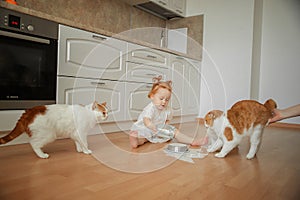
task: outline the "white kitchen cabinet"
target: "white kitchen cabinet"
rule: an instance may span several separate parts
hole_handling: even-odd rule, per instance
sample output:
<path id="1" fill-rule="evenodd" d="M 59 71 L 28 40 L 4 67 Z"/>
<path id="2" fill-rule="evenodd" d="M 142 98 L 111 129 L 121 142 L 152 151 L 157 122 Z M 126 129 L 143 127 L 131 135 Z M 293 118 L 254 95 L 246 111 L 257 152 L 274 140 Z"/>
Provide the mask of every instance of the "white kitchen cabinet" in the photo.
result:
<path id="1" fill-rule="evenodd" d="M 171 104 L 174 116 L 180 116 L 183 114 L 184 98 L 184 86 L 185 82 L 184 75 L 185 72 L 187 67 L 187 63 L 183 61 L 183 58 L 176 57 L 172 54 L 170 57 L 170 64 L 171 76 L 173 92 L 171 99 Z"/>
<path id="2" fill-rule="evenodd" d="M 169 2 L 170 1 L 172 0 L 150 0 L 158 4 L 163 7 L 168 8 Z"/>
<path id="3" fill-rule="evenodd" d="M 198 114 L 199 110 L 200 102 L 200 92 L 201 72 L 201 62 L 196 60 L 190 59 L 186 59 L 188 63 L 188 67 L 186 69 L 185 74 L 184 76 L 186 80 L 186 84 L 184 86 L 184 91 L 186 92 L 185 96 L 186 98 L 184 102 L 185 102 L 185 110 L 183 114 Z"/>
<path id="4" fill-rule="evenodd" d="M 134 44 L 130 43 L 128 43 L 128 50 L 127 61 L 131 62 L 144 64 L 158 66 L 164 66 L 168 65 L 168 53 L 167 53 L 149 48 Z"/>
<path id="5" fill-rule="evenodd" d="M 162 76 L 163 80 L 170 80 L 170 69 L 168 65 L 169 54 L 164 52 L 148 48 L 136 44 L 128 43 L 128 53 L 126 63 L 126 81 L 127 79 L 126 87 L 125 108 L 127 109 L 126 114 L 126 118 L 130 120 L 136 120 L 138 116 L 143 110 L 143 109 L 150 101 L 148 94 L 152 87 L 153 79 L 155 77 Z"/>
<path id="6" fill-rule="evenodd" d="M 154 77 L 162 76 L 163 80 L 165 80 L 169 79 L 169 67 L 167 66 L 153 66 L 145 64 L 139 64 L 128 62 L 126 63 L 127 67 L 127 78 L 125 78 L 129 81 L 134 81 L 141 82 L 152 83 Z"/>
<path id="7" fill-rule="evenodd" d="M 152 84 L 142 83 L 132 83 L 128 82 L 127 84 L 126 82 L 126 91 L 125 102 L 126 114 L 126 118 L 129 120 L 136 120 L 141 112 L 142 112 L 146 105 L 147 105 L 152 101 L 148 98 L 148 94 L 152 87 Z"/>
<path id="8" fill-rule="evenodd" d="M 169 6 L 171 10 L 183 16 L 185 16 L 186 12 L 186 0 L 169 0 Z"/>
<path id="9" fill-rule="evenodd" d="M 58 75 L 61 76 L 66 76 L 81 77 L 94 78 L 111 79 L 115 80 L 122 79 L 122 77 L 125 73 L 124 59 L 124 55 L 126 55 L 127 47 L 127 42 L 119 40 L 90 32 L 74 28 L 62 25 L 59 25 L 59 30 Z"/>
<path id="10" fill-rule="evenodd" d="M 93 79 L 66 77 L 58 77 L 57 81 L 59 86 L 57 93 L 57 103 L 62 104 L 81 104 L 86 105 L 91 103 L 94 101 L 102 102 L 106 101 L 111 111 L 109 113 L 108 119 L 104 122 L 121 121 L 125 120 L 124 102 L 125 90 L 125 83 L 123 82 L 105 80 Z"/>
<path id="11" fill-rule="evenodd" d="M 164 81 L 168 80 L 172 80 L 173 84 L 173 92 L 170 104 L 174 112 L 174 116 L 180 116 L 198 114 L 200 86 L 199 66 L 194 67 L 191 60 L 161 51 L 135 44 L 105 37 L 81 30 L 65 26 L 60 26 L 59 37 L 59 53 L 57 87 L 57 103 L 76 104 L 88 104 L 96 100 L 101 102 L 106 101 L 111 110 L 107 122 L 122 122 L 136 120 L 143 109 L 150 101 L 148 94 L 152 86 L 153 77 L 162 76 Z M 111 42 L 105 43 L 110 40 Z"/>
<path id="12" fill-rule="evenodd" d="M 167 80 L 170 78 L 169 73 L 168 58 L 169 58 L 167 53 L 160 51 L 148 48 L 142 46 L 129 43 L 128 48 L 128 53 L 126 63 L 126 80 L 129 81 L 152 83 L 152 79 L 155 77 L 162 76 L 163 80 Z"/>
<path id="13" fill-rule="evenodd" d="M 178 14 L 179 15 L 184 17 L 186 13 L 186 0 L 150 0 L 152 1 L 164 8 L 168 10 L 170 10 Z"/>
<path id="14" fill-rule="evenodd" d="M 197 114 L 199 110 L 200 80 L 201 76 L 200 75 L 200 71 L 201 63 L 198 61 L 174 55 L 171 55 L 170 57 L 171 77 L 173 81 L 173 95 L 171 101 L 172 108 L 174 112 L 174 116 L 178 116 L 187 115 Z"/>

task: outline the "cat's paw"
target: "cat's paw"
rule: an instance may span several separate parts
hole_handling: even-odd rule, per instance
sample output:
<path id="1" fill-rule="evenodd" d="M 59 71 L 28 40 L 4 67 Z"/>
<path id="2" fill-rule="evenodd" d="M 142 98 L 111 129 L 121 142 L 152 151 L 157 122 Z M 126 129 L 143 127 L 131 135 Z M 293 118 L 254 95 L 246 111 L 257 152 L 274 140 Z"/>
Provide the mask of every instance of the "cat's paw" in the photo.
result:
<path id="1" fill-rule="evenodd" d="M 218 153 L 217 154 L 216 152 L 215 157 L 220 158 L 224 158 L 226 156 L 220 152 Z"/>
<path id="2" fill-rule="evenodd" d="M 81 153 L 82 152 L 83 152 L 82 148 L 80 147 L 76 147 L 77 152 Z"/>
<path id="3" fill-rule="evenodd" d="M 92 151 L 90 150 L 86 150 L 82 152 L 85 154 L 92 154 Z"/>
<path id="4" fill-rule="evenodd" d="M 246 157 L 248 160 L 249 158 L 249 160 L 254 158 L 255 157 L 255 153 L 253 156 L 253 154 L 249 154 L 249 152 Z"/>
<path id="5" fill-rule="evenodd" d="M 38 155 L 39 157 L 45 159 L 49 158 L 49 154 L 45 153 Z"/>
<path id="6" fill-rule="evenodd" d="M 215 151 L 213 148 L 209 147 L 207 150 L 207 152 L 211 153 Z"/>

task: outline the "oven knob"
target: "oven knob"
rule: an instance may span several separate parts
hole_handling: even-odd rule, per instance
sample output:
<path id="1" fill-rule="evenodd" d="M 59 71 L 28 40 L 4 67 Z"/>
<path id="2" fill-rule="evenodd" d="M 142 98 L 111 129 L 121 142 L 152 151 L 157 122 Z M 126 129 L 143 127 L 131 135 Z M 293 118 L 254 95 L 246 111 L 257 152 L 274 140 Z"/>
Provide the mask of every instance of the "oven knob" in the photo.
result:
<path id="1" fill-rule="evenodd" d="M 27 28 L 28 31 L 34 31 L 34 26 L 32 25 L 28 25 Z"/>

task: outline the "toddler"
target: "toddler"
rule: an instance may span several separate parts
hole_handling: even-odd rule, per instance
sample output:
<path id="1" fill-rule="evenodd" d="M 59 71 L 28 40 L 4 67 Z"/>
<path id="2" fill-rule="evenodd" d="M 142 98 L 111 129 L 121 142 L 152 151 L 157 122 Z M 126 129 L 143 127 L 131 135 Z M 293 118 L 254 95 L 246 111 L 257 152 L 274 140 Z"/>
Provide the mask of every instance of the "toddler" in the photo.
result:
<path id="1" fill-rule="evenodd" d="M 129 136 L 130 144 L 132 148 L 136 148 L 144 143 L 149 141 L 153 143 L 161 143 L 176 138 L 178 142 L 194 145 L 203 145 L 207 143 L 207 138 L 196 140 L 179 132 L 174 126 L 168 125 L 171 115 L 171 111 L 168 105 L 171 97 L 172 89 L 171 85 L 171 81 L 164 82 L 160 81 L 162 77 L 160 76 L 153 79 L 153 85 L 151 90 L 148 95 L 151 100 L 151 102 L 144 108 L 143 112 L 139 115 L 138 119 L 131 128 Z"/>

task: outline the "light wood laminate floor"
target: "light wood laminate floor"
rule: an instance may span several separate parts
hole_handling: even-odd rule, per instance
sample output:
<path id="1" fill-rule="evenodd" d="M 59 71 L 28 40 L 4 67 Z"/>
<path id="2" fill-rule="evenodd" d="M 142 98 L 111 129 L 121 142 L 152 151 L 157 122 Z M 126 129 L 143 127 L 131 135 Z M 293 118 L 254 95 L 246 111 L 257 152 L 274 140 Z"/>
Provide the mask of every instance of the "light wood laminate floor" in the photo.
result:
<path id="1" fill-rule="evenodd" d="M 174 200 L 191 199 L 241 199 L 245 200 L 276 199 L 300 199 L 300 130 L 268 127 L 265 131 L 261 148 L 254 160 L 246 160 L 246 155 L 249 147 L 247 139 L 243 140 L 242 144 L 223 159 L 215 158 L 212 153 L 203 159 L 194 159 L 194 164 L 167 157 L 162 151 L 166 144 L 147 144 L 135 150 L 131 150 L 128 143 L 128 134 L 121 132 L 102 135 L 89 136 L 89 144 L 95 155 L 85 155 L 76 151 L 72 140 L 68 139 L 59 140 L 46 146 L 44 150 L 51 155 L 49 159 L 41 159 L 36 157 L 29 144 L 6 146 L 0 147 L 0 200 L 27 199 L 33 200 L 52 199 L 74 200 L 107 199 L 170 199 Z M 185 123 L 179 128 L 185 133 L 196 133 L 202 137 L 205 133 L 204 127 L 195 123 Z"/>

